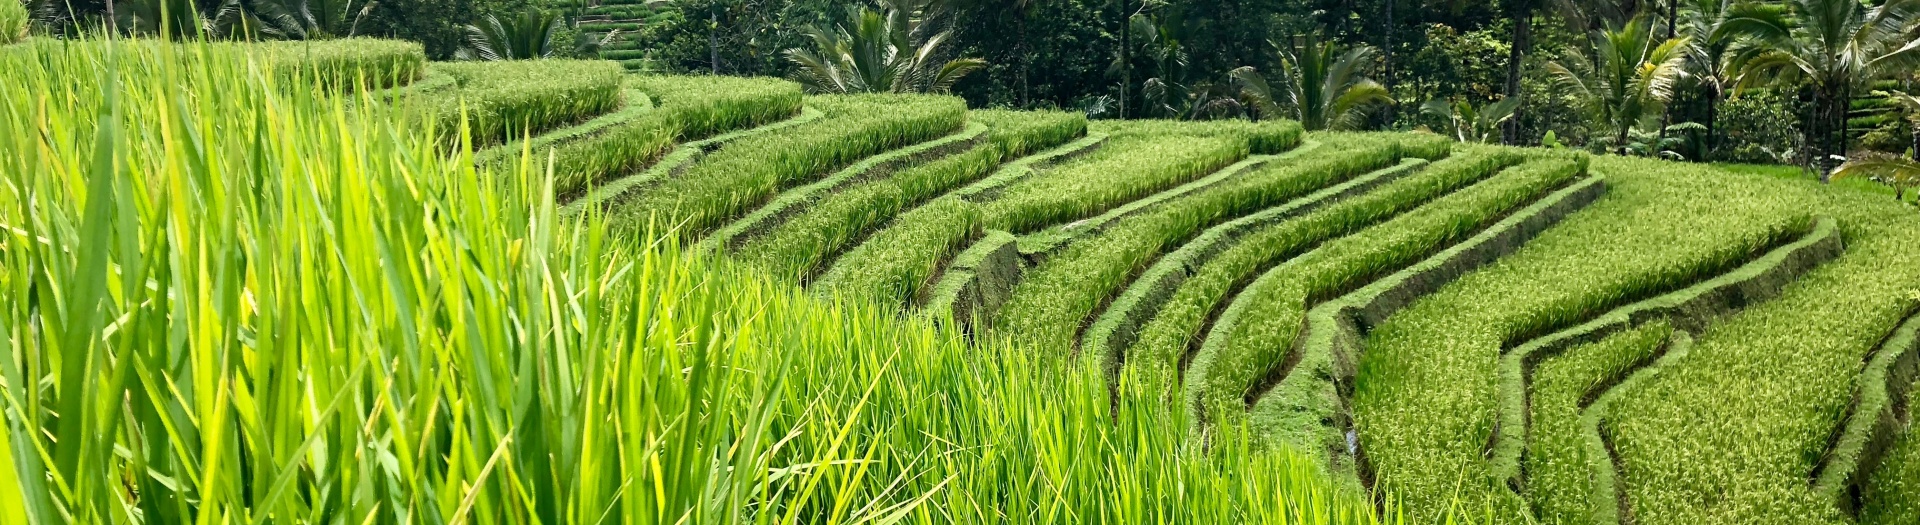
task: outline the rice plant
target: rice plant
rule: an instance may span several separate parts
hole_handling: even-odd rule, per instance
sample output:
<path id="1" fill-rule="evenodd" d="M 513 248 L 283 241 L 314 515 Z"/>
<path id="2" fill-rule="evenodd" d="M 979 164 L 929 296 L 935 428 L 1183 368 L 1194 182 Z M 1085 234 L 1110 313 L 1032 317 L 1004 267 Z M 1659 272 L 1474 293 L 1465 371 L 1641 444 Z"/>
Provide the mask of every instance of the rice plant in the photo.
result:
<path id="1" fill-rule="evenodd" d="M 722 77 L 686 77 L 650 76 L 628 80 L 622 108 L 574 126 L 553 130 L 525 140 L 515 140 L 478 152 L 476 161 L 502 171 L 525 155 L 541 159 L 551 155 L 557 193 L 564 199 L 585 191 L 589 186 L 638 171 L 657 161 L 680 142 L 704 138 L 717 133 L 767 124 L 800 112 L 801 98 L 798 86 L 784 81 Z"/>
<path id="2" fill-rule="evenodd" d="M 928 290 L 942 263 L 982 233 L 982 214 L 978 205 L 956 198 L 942 198 L 901 214 L 894 225 L 873 234 L 867 241 L 850 251 L 815 281 L 815 288 L 852 297 L 861 297 L 885 304 L 910 306 Z"/>
<path id="3" fill-rule="evenodd" d="M 1225 167 L 1246 157 L 1249 151 L 1246 142 L 1238 136 L 1202 137 L 1179 135 L 1132 135 L 1110 139 L 1111 143 L 1092 154 L 1013 184 L 984 206 L 988 227 L 1019 233 L 1027 233 L 1045 226 L 1088 217 L 1159 191 L 1169 189 Z"/>
<path id="4" fill-rule="evenodd" d="M 25 4 L 17 1 L 0 2 L 0 46 L 10 45 L 24 41 L 29 36 L 29 30 L 32 20 L 32 16 Z"/>
<path id="5" fill-rule="evenodd" d="M 1843 195 L 1795 187 L 1783 195 L 1839 220 L 1847 248 L 1839 258 L 1809 272 L 1771 301 L 1753 305 L 1697 337 L 1690 355 L 1615 404 L 1614 439 L 1623 462 L 1631 466 L 1624 471 L 1625 490 L 1635 514 L 1650 520 L 1731 523 L 1845 518 L 1843 509 L 1833 503 L 1850 491 L 1839 483 L 1820 482 L 1809 488 L 1809 477 L 1826 461 L 1858 461 L 1857 451 L 1827 458 L 1850 409 L 1867 410 L 1871 403 L 1855 398 L 1855 392 L 1868 390 L 1866 369 L 1876 350 L 1920 305 L 1910 291 L 1920 279 L 1920 260 L 1912 248 L 1920 244 L 1920 232 L 1902 217 L 1902 205 L 1877 199 L 1856 202 Z M 1715 494 L 1729 505 L 1708 508 L 1690 504 L 1702 494 Z M 1623 169 L 1654 169 L 1655 163 L 1612 160 Z M 1662 426 L 1688 421 L 1688 432 Z"/>
<path id="6" fill-rule="evenodd" d="M 827 303 L 724 263 L 683 257 L 672 243 L 616 243 L 599 214 L 564 222 L 555 211 L 551 176 L 481 174 L 466 154 L 446 155 L 444 133 L 365 94 L 344 100 L 278 85 L 270 54 L 248 57 L 210 45 L 159 46 L 105 42 L 81 45 L 30 43 L 30 52 L 0 56 L 0 143 L 0 214 L 0 347 L 9 357 L 0 368 L 0 522 L 19 523 L 349 522 L 354 523 L 602 523 L 1119 522 L 1380 523 L 1371 500 L 1329 487 L 1311 458 L 1253 447 L 1245 435 L 1226 431 L 1206 449 L 1190 446 L 1176 430 L 1187 423 L 1148 386 L 1125 380 L 1115 402 L 1098 370 L 1049 368 L 1017 348 L 969 345 L 929 325 L 865 303 Z"/>
<path id="7" fill-rule="evenodd" d="M 421 102 L 441 129 L 454 129 L 464 122 L 475 143 L 485 145 L 537 135 L 553 128 L 583 121 L 613 110 L 620 105 L 625 70 L 616 63 L 601 61 L 545 60 L 537 61 L 437 63 L 429 68 L 452 77 L 455 89 L 426 94 Z"/>
<path id="8" fill-rule="evenodd" d="M 870 233 L 884 225 L 902 211 L 990 174 L 1006 160 L 1067 142 L 1085 129 L 1085 119 L 1076 114 L 1046 113 L 972 112 L 969 117 L 986 123 L 988 134 L 985 143 L 963 152 L 905 169 L 884 178 L 849 188 L 819 200 L 739 250 L 740 258 L 752 261 L 772 273 L 798 280 L 809 275 Z"/>
<path id="9" fill-rule="evenodd" d="M 1305 157 L 1282 159 L 1185 194 L 1129 216 L 1069 244 L 1030 272 L 1014 291 L 995 328 L 1026 344 L 1054 351 L 1070 349 L 1087 319 L 1153 260 L 1213 226 L 1261 210 L 1272 208 L 1334 184 L 1392 164 L 1404 155 L 1439 157 L 1448 150 L 1444 143 L 1411 139 L 1406 142 L 1384 138 L 1367 143 L 1348 143 L 1305 152 Z"/>
<path id="10" fill-rule="evenodd" d="M 808 104 L 827 114 L 823 120 L 799 126 L 778 134 L 761 135 L 729 143 L 680 175 L 643 191 L 613 207 L 621 228 L 626 231 L 642 231 L 651 219 L 673 227 L 685 238 L 699 237 L 728 219 L 767 202 L 783 190 L 808 182 L 865 157 L 955 132 L 965 123 L 965 105 L 959 98 L 884 94 L 819 96 L 808 99 Z"/>
<path id="11" fill-rule="evenodd" d="M 1379 258 L 1410 265 L 1439 242 L 1378 246 L 1383 241 L 1397 240 L 1394 234 L 1406 234 L 1429 241 L 1458 237 L 1474 224 L 1575 175 L 1578 168 L 1568 161 L 1542 169 L 1505 173 L 1480 185 L 1474 184 L 1518 160 L 1511 151 L 1479 150 L 1440 161 L 1421 172 L 1369 193 L 1298 218 L 1253 231 L 1197 271 L 1144 330 L 1140 342 L 1130 350 L 1146 365 L 1170 366 L 1190 357 L 1187 397 L 1225 413 L 1245 400 L 1253 386 L 1286 358 L 1301 330 L 1313 301 L 1333 298 L 1382 273 L 1383 267 L 1369 265 Z M 1208 314 L 1216 314 L 1235 285 L 1246 287 L 1233 299 L 1238 321 L 1212 325 L 1218 338 L 1203 349 L 1200 343 Z M 1262 272 L 1273 276 L 1248 287 Z M 1460 198 L 1448 199 L 1456 189 Z"/>
<path id="12" fill-rule="evenodd" d="M 423 45 L 414 42 L 369 38 L 346 38 L 331 40 L 273 41 L 218 44 L 236 48 L 234 52 L 265 53 L 275 55 L 271 62 L 285 85 L 315 83 L 342 91 L 362 88 L 381 89 L 407 85 L 425 76 L 428 67 Z"/>
<path id="13" fill-rule="evenodd" d="M 1608 197 L 1562 222 L 1513 254 L 1416 302 L 1370 332 L 1352 401 L 1359 442 L 1381 481 L 1400 489 L 1403 500 L 1423 520 L 1446 519 L 1450 500 L 1489 501 L 1495 522 L 1524 521 L 1526 504 L 1493 478 L 1481 456 L 1492 435 L 1499 404 L 1497 366 L 1505 346 L 1563 328 L 1617 306 L 1672 290 L 1731 267 L 1764 248 L 1808 228 L 1809 216 L 1795 199 L 1755 187 L 1721 188 L 1721 199 L 1697 199 L 1711 181 L 1682 175 L 1680 169 L 1664 167 L 1666 175 L 1647 175 L 1637 184 L 1612 184 Z"/>

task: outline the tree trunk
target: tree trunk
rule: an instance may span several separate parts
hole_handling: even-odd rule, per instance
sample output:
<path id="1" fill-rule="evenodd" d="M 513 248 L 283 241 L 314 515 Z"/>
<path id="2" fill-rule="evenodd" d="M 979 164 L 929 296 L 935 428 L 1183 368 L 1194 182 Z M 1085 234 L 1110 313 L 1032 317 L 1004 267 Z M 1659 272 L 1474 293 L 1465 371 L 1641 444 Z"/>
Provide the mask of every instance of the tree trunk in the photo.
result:
<path id="1" fill-rule="evenodd" d="M 1844 88 L 1827 85 L 1815 87 L 1816 124 L 1812 126 L 1817 134 L 1815 146 L 1811 147 L 1814 158 L 1811 164 L 1822 184 L 1830 182 L 1830 174 L 1835 162 L 1833 156 L 1845 156 L 1847 94 Z"/>
<path id="2" fill-rule="evenodd" d="M 1122 0 L 1120 9 L 1121 19 L 1121 51 L 1120 55 L 1122 79 L 1120 87 L 1119 118 L 1125 121 L 1128 117 L 1128 107 L 1131 103 L 1129 97 L 1131 61 L 1131 13 L 1128 6 L 1127 0 Z"/>
<path id="3" fill-rule="evenodd" d="M 1812 160 L 1815 154 L 1811 151 L 1815 148 L 1814 140 L 1818 135 L 1819 119 L 1815 116 L 1818 112 L 1811 88 L 1803 87 L 1796 92 L 1796 99 L 1800 104 L 1802 112 L 1800 142 L 1795 150 L 1797 164 L 1803 169 L 1803 173 L 1812 170 Z"/>
<path id="4" fill-rule="evenodd" d="M 1678 4 L 1680 0 L 1668 0 L 1667 23 L 1667 40 L 1677 38 L 1677 24 Z"/>
<path id="5" fill-rule="evenodd" d="M 1349 38 L 1353 37 L 1351 22 L 1353 11 L 1352 0 L 1341 0 L 1338 11 L 1339 21 L 1339 33 L 1342 37 Z"/>
<path id="6" fill-rule="evenodd" d="M 1718 153 L 1719 143 L 1717 119 L 1718 115 L 1718 107 L 1722 97 L 1721 88 L 1716 84 L 1707 88 L 1706 113 L 1706 127 L 1704 155 L 1707 161 L 1715 160 Z"/>
<path id="7" fill-rule="evenodd" d="M 1631 125 L 1620 125 L 1617 132 L 1615 144 L 1619 154 L 1623 156 L 1627 156 L 1631 154 L 1630 147 L 1628 142 L 1630 133 Z M 1656 142 L 1654 149 L 1659 148 Z M 1658 152 L 1649 152 L 1654 154 Z"/>
<path id="8" fill-rule="evenodd" d="M 1818 122 L 1815 127 L 1818 134 L 1816 138 L 1816 145 L 1810 150 L 1813 157 L 1812 165 L 1821 183 L 1828 183 L 1829 179 L 1826 167 L 1832 146 L 1832 109 L 1833 105 L 1832 99 L 1836 98 L 1828 88 L 1820 88 L 1816 94 L 1815 101 Z"/>
<path id="9" fill-rule="evenodd" d="M 720 71 L 720 62 L 718 49 L 717 34 L 719 30 L 719 25 L 717 19 L 717 11 L 710 10 L 709 46 L 710 56 L 710 66 L 712 75 L 719 75 Z"/>
<path id="10" fill-rule="evenodd" d="M 1852 88 L 1849 84 L 1843 88 L 1840 95 L 1835 102 L 1835 128 L 1838 132 L 1835 137 L 1835 149 L 1837 156 L 1843 159 L 1850 156 L 1850 145 L 1849 141 L 1850 127 L 1849 117 L 1851 109 Z M 1833 160 L 1833 167 L 1837 168 L 1845 160 Z"/>
<path id="11" fill-rule="evenodd" d="M 1024 109 L 1031 108 L 1029 75 L 1029 71 L 1032 60 L 1030 51 L 1028 48 L 1027 13 L 1016 11 L 1017 50 L 1020 56 L 1019 61 L 1018 81 L 1020 85 L 1019 106 Z"/>
<path id="12" fill-rule="evenodd" d="M 1395 5 L 1398 0 L 1385 0 L 1385 40 L 1382 48 L 1384 85 L 1390 89 L 1394 86 L 1394 45 L 1395 19 Z"/>
<path id="13" fill-rule="evenodd" d="M 1521 95 L 1521 78 L 1524 60 L 1531 43 L 1531 31 L 1532 5 L 1517 7 L 1513 17 L 1514 27 L 1510 52 L 1505 90 L 1507 97 L 1518 99 Z M 1524 110 L 1524 101 L 1503 127 L 1503 143 L 1510 145 L 1520 144 L 1520 124 Z"/>
<path id="14" fill-rule="evenodd" d="M 1662 110 L 1662 118 L 1658 134 L 1659 138 L 1654 145 L 1652 153 L 1655 157 L 1659 156 L 1660 143 L 1664 142 L 1668 134 L 1668 129 L 1673 121 L 1673 108 L 1678 99 L 1676 95 L 1675 100 L 1669 100 Z M 1666 39 L 1671 40 L 1677 38 L 1677 9 L 1679 0 L 1668 0 Z"/>
<path id="15" fill-rule="evenodd" d="M 1849 89 L 1842 87 L 1831 98 L 1831 105 L 1829 111 L 1829 143 L 1826 162 L 1823 163 L 1822 182 L 1830 182 L 1830 174 L 1841 161 L 1834 157 L 1844 158 L 1847 154 L 1848 130 L 1848 121 L 1847 117 L 1850 105 L 1851 93 Z"/>

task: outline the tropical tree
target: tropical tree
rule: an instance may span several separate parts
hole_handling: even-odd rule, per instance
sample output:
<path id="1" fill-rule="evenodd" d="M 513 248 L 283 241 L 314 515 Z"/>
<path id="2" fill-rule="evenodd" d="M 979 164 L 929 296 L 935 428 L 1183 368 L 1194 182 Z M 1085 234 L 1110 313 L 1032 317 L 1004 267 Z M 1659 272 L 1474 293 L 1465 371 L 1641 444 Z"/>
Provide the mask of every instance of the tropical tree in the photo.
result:
<path id="1" fill-rule="evenodd" d="M 491 14 L 487 15 L 480 24 L 467 26 L 470 47 L 459 52 L 459 58 L 470 60 L 522 60 L 547 58 L 553 54 L 553 37 L 561 32 L 563 21 L 558 14 L 532 8 L 504 21 Z"/>
<path id="2" fill-rule="evenodd" d="M 1031 68 L 1034 62 L 1034 53 L 1029 29 L 1030 23 L 1034 21 L 1036 8 L 1042 4 L 1035 0 L 949 0 L 947 4 L 953 11 L 961 13 L 978 13 L 991 20 L 1011 20 L 1013 41 L 1010 54 L 1013 59 L 1014 80 L 1011 91 L 1016 95 L 1015 102 L 1019 107 L 1029 107 L 1031 103 Z"/>
<path id="3" fill-rule="evenodd" d="M 1685 122 L 1652 129 L 1636 128 L 1631 130 L 1625 142 L 1618 144 L 1620 153 L 1634 156 L 1655 157 L 1684 161 L 1688 159 L 1682 152 L 1688 144 L 1688 133 L 1704 131 L 1705 126 L 1692 122 Z"/>
<path id="4" fill-rule="evenodd" d="M 884 12 L 862 7 L 851 7 L 843 20 L 831 28 L 811 27 L 803 33 L 812 40 L 815 49 L 788 49 L 785 54 L 797 68 L 791 77 L 813 93 L 906 92 L 946 93 L 962 77 L 987 65 L 983 60 L 967 58 L 944 60 L 952 30 L 929 35 L 923 34 L 933 26 L 925 22 L 942 15 L 940 6 L 904 0 L 882 0 Z"/>
<path id="5" fill-rule="evenodd" d="M 1854 157 L 1834 171 L 1832 178 L 1867 178 L 1893 187 L 1896 192 L 1896 199 L 1904 199 L 1904 192 L 1910 188 L 1920 187 L 1920 160 L 1881 152 L 1864 152 Z"/>
<path id="6" fill-rule="evenodd" d="M 1920 162 L 1920 96 L 1913 95 L 1910 88 L 1908 93 L 1889 94 L 1890 98 L 1902 107 L 1912 127 L 1910 135 L 1912 143 L 1908 154 L 1915 160 Z"/>
<path id="7" fill-rule="evenodd" d="M 1357 128 L 1363 125 L 1367 109 L 1382 104 L 1394 104 L 1394 99 L 1386 88 L 1366 76 L 1366 68 L 1373 63 L 1376 52 L 1373 47 L 1363 46 L 1342 50 L 1333 42 L 1321 42 L 1317 35 L 1308 35 L 1296 46 L 1275 46 L 1279 55 L 1276 85 L 1254 68 L 1244 66 L 1229 73 L 1240 85 L 1241 91 L 1261 116 L 1291 118 L 1299 121 L 1308 130 Z"/>
<path id="8" fill-rule="evenodd" d="M 1909 150 L 1906 158 L 1880 152 L 1867 152 L 1856 156 L 1838 168 L 1832 176 L 1836 178 L 1864 177 L 1892 186 L 1895 190 L 1897 199 L 1904 198 L 1905 190 L 1920 186 L 1920 97 L 1907 93 L 1876 91 L 1876 95 L 1884 96 L 1898 104 L 1906 114 L 1906 118 L 1913 127 L 1915 147 Z"/>
<path id="9" fill-rule="evenodd" d="M 1688 40 L 1684 38 L 1657 40 L 1652 35 L 1652 18 L 1641 16 L 1629 21 L 1624 28 L 1600 30 L 1591 37 L 1591 56 L 1573 55 L 1546 65 L 1557 84 L 1581 102 L 1590 119 L 1612 130 L 1611 146 L 1624 154 L 1634 128 L 1662 129 L 1658 121 L 1673 96 L 1676 85 L 1685 75 L 1684 65 Z"/>
<path id="10" fill-rule="evenodd" d="M 1521 80 L 1524 73 L 1523 65 L 1532 47 L 1532 20 L 1535 12 L 1544 6 L 1544 0 L 1509 0 L 1502 2 L 1513 23 L 1512 35 L 1510 45 L 1504 94 L 1506 98 L 1524 101 Z M 1519 114 L 1520 108 L 1516 108 L 1515 118 L 1509 121 L 1503 128 L 1503 142 L 1509 144 L 1520 143 Z"/>
<path id="11" fill-rule="evenodd" d="M 1135 32 L 1133 28 L 1137 20 L 1166 0 L 1120 0 L 1121 28 L 1121 38 L 1118 55 L 1116 61 L 1121 78 L 1119 86 L 1119 118 L 1124 119 L 1128 118 L 1127 107 L 1131 99 L 1129 91 L 1132 83 L 1132 67 L 1134 46 L 1133 39 Z"/>
<path id="12" fill-rule="evenodd" d="M 1167 119 L 1201 120 L 1239 117 L 1245 115 L 1246 105 L 1240 100 L 1241 92 L 1232 76 L 1222 80 L 1202 78 L 1196 79 L 1191 64 L 1191 57 L 1184 47 L 1181 32 L 1182 24 L 1175 14 L 1161 16 L 1145 15 L 1134 17 L 1130 25 L 1134 50 L 1128 55 L 1150 67 L 1150 76 L 1139 84 L 1139 111 L 1127 113 L 1131 116 Z M 1117 71 L 1124 65 L 1116 61 L 1108 71 Z"/>
<path id="13" fill-rule="evenodd" d="M 1750 39 L 1754 44 L 1733 57 L 1737 73 L 1736 90 L 1762 85 L 1804 87 L 1813 107 L 1803 131 L 1807 148 L 1814 155 L 1807 164 L 1827 167 L 1828 159 L 1846 156 L 1846 121 L 1851 97 L 1858 88 L 1893 74 L 1910 72 L 1920 65 L 1920 43 L 1910 31 L 1920 15 L 1920 0 L 1888 0 L 1876 7 L 1865 6 L 1858 0 L 1784 0 L 1784 9 L 1762 4 L 1738 4 L 1732 7 L 1721 31 Z M 1821 170 L 1823 182 L 1828 179 L 1825 169 Z"/>
<path id="14" fill-rule="evenodd" d="M 260 29 L 264 32 L 290 39 L 328 39 L 354 36 L 357 32 L 359 22 L 368 16 L 379 2 L 359 0 L 254 0 L 249 3 L 250 10 L 267 26 Z"/>
<path id="15" fill-rule="evenodd" d="M 1422 105 L 1421 114 L 1441 121 L 1443 127 L 1439 130 L 1461 142 L 1492 142 L 1499 137 L 1501 127 L 1515 116 L 1521 99 L 1507 98 L 1499 101 L 1491 102 L 1477 107 L 1464 99 L 1446 100 L 1432 100 Z"/>
<path id="16" fill-rule="evenodd" d="M 1704 120 L 1705 149 L 1711 153 L 1719 144 L 1717 123 L 1720 103 L 1725 97 L 1733 82 L 1733 75 L 1729 68 L 1729 59 L 1740 40 L 1726 30 L 1726 21 L 1735 0 L 1683 0 L 1688 4 L 1678 14 L 1679 34 L 1689 41 L 1686 82 L 1700 94 L 1706 113 Z"/>
<path id="17" fill-rule="evenodd" d="M 126 0 L 116 3 L 112 12 L 117 15 L 119 27 L 137 33 L 151 34 L 170 39 L 185 39 L 198 38 L 209 33 L 213 29 L 211 19 L 200 9 L 195 0 Z"/>
<path id="18" fill-rule="evenodd" d="M 1567 26 L 1579 33 L 1588 33 L 1622 25 L 1633 18 L 1641 10 L 1641 2 L 1634 0 L 1550 0 L 1554 11 L 1558 13 Z"/>

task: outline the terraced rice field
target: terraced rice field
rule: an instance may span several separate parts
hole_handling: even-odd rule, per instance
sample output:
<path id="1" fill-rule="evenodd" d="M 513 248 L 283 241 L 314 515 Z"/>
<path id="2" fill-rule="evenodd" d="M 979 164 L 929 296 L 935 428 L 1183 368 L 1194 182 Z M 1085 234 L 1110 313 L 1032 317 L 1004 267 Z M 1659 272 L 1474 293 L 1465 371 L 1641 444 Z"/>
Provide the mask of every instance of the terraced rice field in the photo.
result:
<path id="1" fill-rule="evenodd" d="M 724 367 L 785 366 L 787 384 L 740 377 L 767 397 L 723 400 L 753 433 L 792 428 L 794 457 L 824 458 L 810 468 L 862 464 L 829 477 L 782 471 L 728 489 L 747 508 L 755 487 L 796 489 L 783 475 L 832 480 L 841 497 L 896 503 L 929 522 L 1148 522 L 1170 505 L 1193 512 L 1170 521 L 1407 521 L 1582 524 L 1920 523 L 1920 435 L 1908 430 L 1920 349 L 1920 215 L 1874 196 L 1675 163 L 1455 143 L 1430 134 L 1304 132 L 1294 122 L 1090 122 L 1075 113 L 972 110 L 956 98 L 913 95 L 802 96 L 797 86 L 778 80 L 626 75 L 614 63 L 545 61 L 516 64 L 428 64 L 374 99 L 399 101 L 403 121 L 454 132 L 464 172 L 535 197 L 523 213 L 589 225 L 575 240 L 493 244 L 467 286 L 492 286 L 481 267 L 522 264 L 528 250 L 631 248 L 656 258 L 612 265 L 591 255 L 565 261 L 586 280 L 524 277 L 526 298 L 595 297 L 532 312 L 555 333 L 580 334 L 550 349 L 569 356 L 630 336 L 658 351 L 738 328 L 771 342 Z M 620 365 L 593 361 L 549 385 L 595 385 L 585 408 L 620 414 L 621 425 L 599 426 L 570 405 L 550 414 L 572 431 L 634 437 L 632 424 L 685 439 L 732 439 L 726 423 L 695 433 L 638 408 L 592 366 L 653 366 L 664 385 L 684 376 L 677 360 Z M 23 243 L 50 223 L 27 217 L 28 183 L 0 192 L 10 243 Z M 675 261 L 726 269 L 720 278 L 673 274 L 615 293 L 604 284 Z M 1301 478 L 1327 490 L 1322 508 L 1252 511 Z M 571 313 L 633 296 L 658 300 L 618 314 L 634 325 L 568 325 Z M 28 251 L 8 243 L 7 293 L 32 289 Z M 462 476 L 494 463 L 463 436 L 456 447 Z M 625 483 L 610 467 L 581 501 L 601 505 Z M 660 442 L 621 442 L 626 460 L 658 462 Z M 769 279 L 768 291 L 728 292 L 704 281 Z M 412 410 L 463 410 L 491 390 Z M 32 315 L 16 305 L 4 317 L 14 334 Z M 823 324 L 800 330 L 782 324 L 815 311 Z M 604 443 L 557 431 L 542 443 Z M 682 331 L 637 335 L 667 321 L 692 324 Z M 676 318 L 676 298 L 708 300 Z M 42 173 L 24 156 L 7 173 Z M 1264 458 L 1218 464 L 1207 457 Z M 813 304 L 851 305 L 844 315 Z"/>
<path id="2" fill-rule="evenodd" d="M 1886 203 L 1843 204 L 1866 198 L 1684 165 L 1460 144 L 1425 135 L 1301 133 L 1287 124 L 1080 124 L 1063 115 L 973 112 L 966 124 L 941 124 L 953 134 L 898 145 L 860 173 L 815 174 L 831 182 L 792 190 L 773 214 L 727 208 L 728 215 L 748 215 L 730 237 L 705 243 L 821 293 L 858 295 L 922 315 L 953 316 L 976 340 L 1004 340 L 1067 365 L 1144 377 L 1192 415 L 1191 440 L 1223 425 L 1249 425 L 1265 444 L 1310 451 L 1353 485 L 1390 489 L 1417 521 L 1490 517 L 1494 522 L 1605 523 L 1891 522 L 1892 508 L 1912 509 L 1902 491 L 1874 490 L 1873 475 L 1908 480 L 1904 398 L 1915 376 L 1912 333 L 1895 331 L 1913 317 L 1920 274 L 1920 221 Z M 1017 148 L 999 144 L 1017 128 L 1034 133 Z"/>

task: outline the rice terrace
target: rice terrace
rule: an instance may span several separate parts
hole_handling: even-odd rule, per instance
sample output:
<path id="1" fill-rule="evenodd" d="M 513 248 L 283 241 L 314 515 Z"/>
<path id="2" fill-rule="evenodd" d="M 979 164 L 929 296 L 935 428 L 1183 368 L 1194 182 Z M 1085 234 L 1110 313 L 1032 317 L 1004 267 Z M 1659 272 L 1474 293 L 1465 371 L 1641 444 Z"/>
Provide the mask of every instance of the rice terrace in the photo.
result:
<path id="1" fill-rule="evenodd" d="M 845 524 L 1920 524 L 1920 433 L 1912 429 L 1920 356 L 1920 3 L 1912 0 L 1400 1 L 883 0 L 879 2 L 470 0 L 362 3 L 315 0 L 0 1 L 0 416 L 0 523 Z"/>

